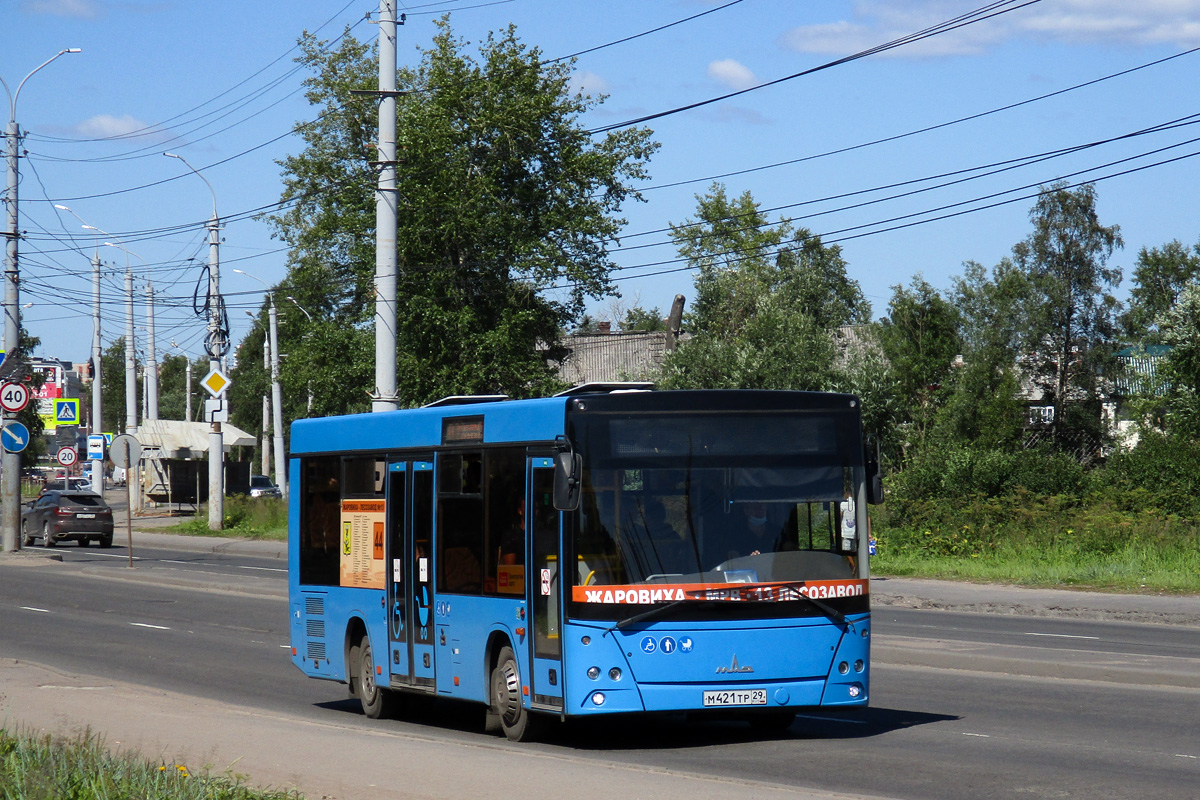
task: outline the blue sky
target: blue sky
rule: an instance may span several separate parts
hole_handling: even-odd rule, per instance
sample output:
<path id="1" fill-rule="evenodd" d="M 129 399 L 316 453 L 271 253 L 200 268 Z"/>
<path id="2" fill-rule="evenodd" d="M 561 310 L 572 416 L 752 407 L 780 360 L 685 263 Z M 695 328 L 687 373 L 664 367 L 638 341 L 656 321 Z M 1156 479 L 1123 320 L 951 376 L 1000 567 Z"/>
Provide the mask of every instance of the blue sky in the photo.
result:
<path id="1" fill-rule="evenodd" d="M 992 266 L 1028 234 L 1032 187 L 1067 176 L 1097 182 L 1101 223 L 1120 224 L 1126 247 L 1113 258 L 1129 278 L 1139 249 L 1178 239 L 1189 245 L 1200 241 L 1200 141 L 1200 124 L 1178 126 L 995 172 L 984 167 L 1119 137 L 1199 114 L 1200 52 L 1180 55 L 1200 45 L 1200 0 L 1041 0 L 942 34 L 646 123 L 662 146 L 652 161 L 642 203 L 630 204 L 615 277 L 623 298 L 594 303 L 596 316 L 614 316 L 633 304 L 667 310 L 676 292 L 693 298 L 692 274 L 679 261 L 663 229 L 688 219 L 716 175 L 733 195 L 749 190 L 775 221 L 783 215 L 841 245 L 850 270 L 881 317 L 894 286 L 918 273 L 944 290 L 968 259 Z M 102 312 L 104 346 L 124 333 L 123 275 L 127 254 L 103 242 L 123 243 L 138 283 L 138 348 L 145 349 L 145 280 L 155 287 L 157 350 L 202 355 L 204 323 L 193 311 L 193 294 L 207 258 L 204 227 L 214 200 L 202 181 L 163 150 L 181 154 L 212 183 L 221 217 L 233 217 L 223 232 L 221 280 L 236 344 L 249 333 L 264 287 L 235 268 L 273 284 L 285 275 L 286 253 L 249 212 L 272 205 L 282 193 L 276 161 L 301 148 L 291 126 L 313 117 L 292 60 L 296 39 L 305 29 L 333 39 L 349 24 L 359 39 L 375 39 L 376 27 L 363 19 L 379 5 L 368 1 L 7 0 L 0 8 L 0 75 L 13 91 L 25 75 L 63 48 L 80 47 L 32 76 L 19 94 L 16 118 L 25 134 L 20 193 L 22 306 L 23 323 L 44 342 L 40 354 L 76 361 L 88 358 L 91 338 L 91 256 L 98 246 L 105 266 Z M 433 4 L 399 3 L 408 20 L 399 33 L 399 59 L 412 65 L 433 35 L 432 20 L 450 10 L 455 33 L 473 43 L 512 22 L 523 41 L 553 58 L 604 45 L 709 11 L 695 19 L 582 55 L 576 61 L 577 86 L 609 98 L 580 122 L 590 129 L 617 124 L 791 76 L 981 8 L 984 1 L 885 0 L 588 2 L 445 0 Z M 974 119 L 907 136 L 914 131 L 982 114 Z M 1163 63 L 1097 81 L 1174 55 Z M 82 230 L 82 221 L 108 233 Z"/>

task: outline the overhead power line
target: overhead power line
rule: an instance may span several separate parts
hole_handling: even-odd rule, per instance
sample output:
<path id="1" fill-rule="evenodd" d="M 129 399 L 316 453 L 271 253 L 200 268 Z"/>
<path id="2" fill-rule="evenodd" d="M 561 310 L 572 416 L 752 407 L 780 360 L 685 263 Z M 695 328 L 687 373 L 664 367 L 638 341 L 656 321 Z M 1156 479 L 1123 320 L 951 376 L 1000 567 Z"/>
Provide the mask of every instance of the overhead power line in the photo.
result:
<path id="1" fill-rule="evenodd" d="M 627 127 L 698 108 L 773 86 L 910 44 L 939 35 L 1035 4 L 1042 0 L 998 0 L 985 6 L 922 30 L 826 63 L 783 77 L 740 90 L 618 123 L 592 129 L 588 132 L 594 134 L 603 133 Z"/>

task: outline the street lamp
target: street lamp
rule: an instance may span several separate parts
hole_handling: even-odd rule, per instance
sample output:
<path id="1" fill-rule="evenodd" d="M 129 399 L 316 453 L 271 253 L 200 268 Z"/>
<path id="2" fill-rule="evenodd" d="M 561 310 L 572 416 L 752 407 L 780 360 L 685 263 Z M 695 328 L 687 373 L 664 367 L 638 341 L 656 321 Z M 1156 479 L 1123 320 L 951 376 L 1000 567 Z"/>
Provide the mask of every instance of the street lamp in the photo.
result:
<path id="1" fill-rule="evenodd" d="M 6 188 L 7 214 L 4 305 L 5 314 L 2 343 L 5 356 L 15 360 L 18 348 L 20 327 L 18 251 L 19 234 L 18 193 L 19 180 L 18 167 L 20 129 L 16 119 L 16 106 L 22 88 L 33 75 L 64 54 L 81 52 L 80 48 L 68 48 L 60 51 L 27 74 L 18 85 L 15 92 L 10 91 L 7 83 L 0 77 L 0 83 L 9 99 L 9 119 L 6 130 L 7 170 Z M 20 522 L 20 455 L 3 450 L 0 460 L 0 551 L 15 551 L 20 549 L 18 530 Z"/>
<path id="2" fill-rule="evenodd" d="M 295 305 L 305 316 L 310 324 L 314 322 L 311 315 L 292 295 L 285 298 Z M 312 381 L 310 377 L 307 382 L 308 393 L 306 410 L 308 414 L 312 414 L 313 400 Z M 305 336 L 306 340 L 309 332 L 305 331 Z"/>
<path id="3" fill-rule="evenodd" d="M 268 391 L 262 395 L 263 402 L 261 457 L 262 466 L 260 474 L 264 476 L 271 476 L 271 454 L 272 446 L 270 442 L 271 422 L 271 405 Z M 269 373 L 271 348 L 269 330 L 264 330 L 263 363 L 264 372 Z M 258 317 L 253 311 L 245 310 L 246 314 L 254 324 L 258 324 Z"/>
<path id="4" fill-rule="evenodd" d="M 175 158 L 179 160 L 206 183 L 212 195 L 213 205 L 212 216 L 208 224 L 209 240 L 209 316 L 206 346 L 210 359 L 210 370 L 220 370 L 220 360 L 228 351 L 228 342 L 222 330 L 221 307 L 219 284 L 219 223 L 216 194 L 210 182 L 182 156 L 164 151 L 164 156 Z M 224 493 L 224 455 L 221 422 L 210 417 L 209 454 L 209 530 L 220 531 L 223 527 Z"/>
<path id="5" fill-rule="evenodd" d="M 263 280 L 240 269 L 234 269 L 233 271 L 256 280 L 265 287 L 269 303 L 268 311 L 269 319 L 269 334 L 271 357 L 270 373 L 272 382 L 273 432 L 274 453 L 277 482 L 284 500 L 288 497 L 287 463 L 285 459 L 283 434 L 281 388 L 279 380 L 278 324 L 274 290 Z"/>
<path id="6" fill-rule="evenodd" d="M 93 275 L 93 328 L 92 351 L 92 418 L 91 435 L 102 434 L 103 421 L 102 410 L 102 354 L 100 300 L 100 261 L 98 245 L 92 257 Z M 103 456 L 101 451 L 94 451 L 91 468 L 92 491 L 103 496 L 105 488 Z M 87 223 L 75 212 L 65 205 L 54 204 L 55 208 L 69 213 L 87 228 Z"/>

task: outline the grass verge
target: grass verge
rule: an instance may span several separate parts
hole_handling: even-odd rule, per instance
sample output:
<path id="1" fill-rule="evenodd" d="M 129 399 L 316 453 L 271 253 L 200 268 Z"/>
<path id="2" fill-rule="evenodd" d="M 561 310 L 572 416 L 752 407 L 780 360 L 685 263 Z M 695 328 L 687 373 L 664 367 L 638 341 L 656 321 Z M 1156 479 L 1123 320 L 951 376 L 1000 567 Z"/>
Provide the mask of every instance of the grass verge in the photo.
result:
<path id="1" fill-rule="evenodd" d="M 241 538 L 286 541 L 287 537 L 287 502 L 278 498 L 252 498 L 245 496 L 230 496 L 225 498 L 223 529 L 219 535 Z M 207 505 L 201 505 L 193 517 L 165 530 L 172 533 L 202 536 L 215 535 L 209 530 Z"/>
<path id="2" fill-rule="evenodd" d="M 873 508 L 873 524 L 878 553 L 872 560 L 873 573 L 925 578 L 1007 583 L 1030 586 L 1083 588 L 1123 592 L 1200 594 L 1200 524 L 1155 508 L 1139 508 L 1103 498 L 1079 499 L 1017 492 L 1011 496 L 899 503 Z"/>
<path id="3" fill-rule="evenodd" d="M 111 754 L 99 737 L 88 732 L 73 740 L 44 735 L 33 736 L 0 728 L 0 800 L 124 800 L 131 797 L 140 800 L 303 800 L 296 792 L 253 789 L 244 784 L 245 777 L 230 773 L 213 776 L 206 769 L 194 771 L 183 764 L 153 764 L 131 753 Z"/>

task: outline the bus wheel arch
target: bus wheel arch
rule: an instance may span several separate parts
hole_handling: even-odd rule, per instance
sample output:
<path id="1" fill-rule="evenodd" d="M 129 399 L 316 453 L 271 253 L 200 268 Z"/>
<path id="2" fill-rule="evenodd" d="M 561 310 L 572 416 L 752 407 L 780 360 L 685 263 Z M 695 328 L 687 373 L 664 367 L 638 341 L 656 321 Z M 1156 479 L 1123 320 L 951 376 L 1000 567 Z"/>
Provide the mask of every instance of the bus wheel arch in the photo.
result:
<path id="1" fill-rule="evenodd" d="M 545 720 L 525 707 L 522 677 L 513 649 L 506 644 L 499 649 L 489 683 L 489 714 L 496 713 L 500 728 L 510 741 L 521 742 L 537 739 Z"/>
<path id="2" fill-rule="evenodd" d="M 487 701 L 487 706 L 484 727 L 486 733 L 498 734 L 502 733 L 500 714 L 496 706 L 496 699 L 493 694 L 492 682 L 493 674 L 496 669 L 500 653 L 505 648 L 512 650 L 511 640 L 503 631 L 493 631 L 489 637 L 484 652 L 483 679 Z"/>
<path id="3" fill-rule="evenodd" d="M 351 697 L 359 697 L 358 676 L 360 665 L 360 644 L 367 636 L 366 625 L 360 617 L 353 617 L 348 621 L 343 647 L 344 655 L 343 660 L 346 682 Z"/>

